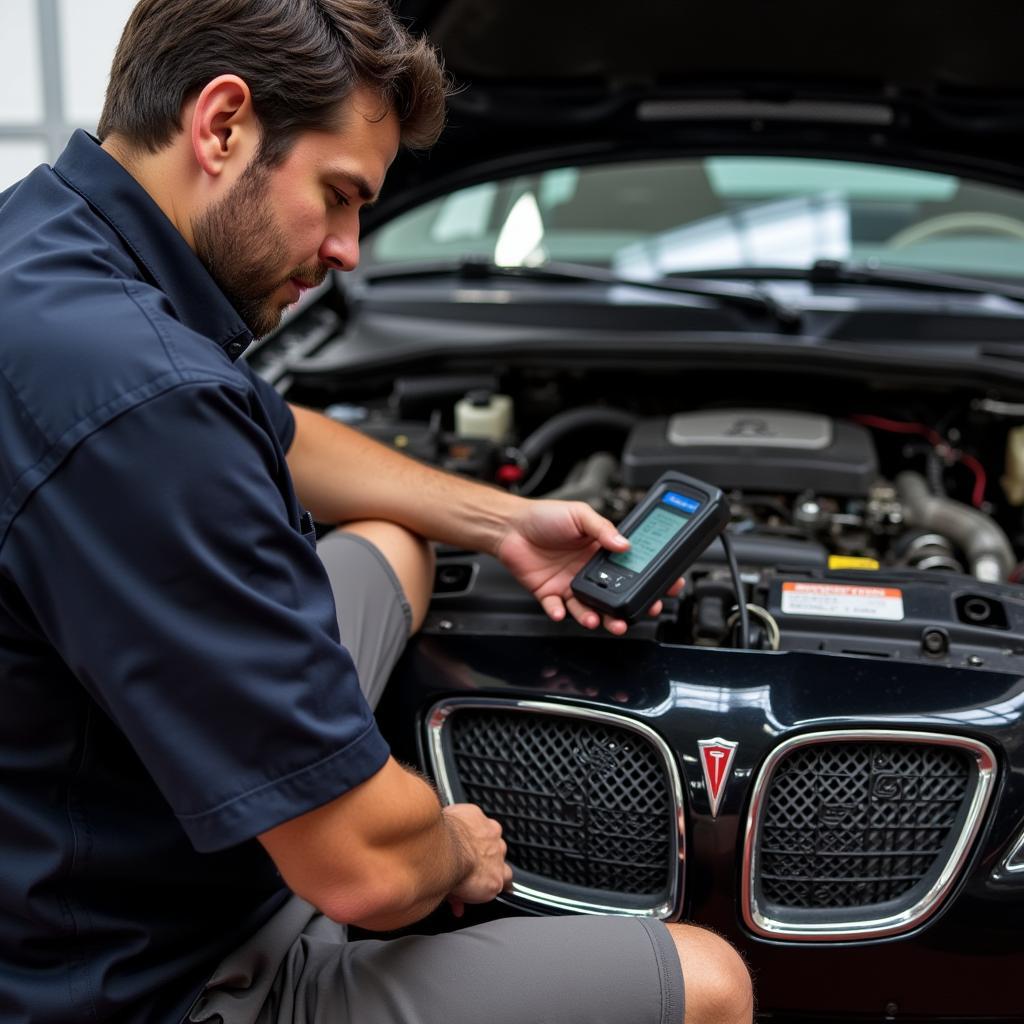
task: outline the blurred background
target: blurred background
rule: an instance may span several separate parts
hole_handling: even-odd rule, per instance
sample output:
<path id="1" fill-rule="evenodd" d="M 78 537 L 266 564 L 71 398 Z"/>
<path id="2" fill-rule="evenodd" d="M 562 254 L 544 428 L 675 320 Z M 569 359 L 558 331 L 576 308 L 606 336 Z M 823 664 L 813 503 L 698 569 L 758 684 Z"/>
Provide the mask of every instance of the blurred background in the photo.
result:
<path id="1" fill-rule="evenodd" d="M 94 132 L 101 110 L 109 68 L 116 45 L 135 0 L 1 0 L 0 5 L 0 192 L 42 162 L 53 163 L 74 129 L 81 127 Z"/>

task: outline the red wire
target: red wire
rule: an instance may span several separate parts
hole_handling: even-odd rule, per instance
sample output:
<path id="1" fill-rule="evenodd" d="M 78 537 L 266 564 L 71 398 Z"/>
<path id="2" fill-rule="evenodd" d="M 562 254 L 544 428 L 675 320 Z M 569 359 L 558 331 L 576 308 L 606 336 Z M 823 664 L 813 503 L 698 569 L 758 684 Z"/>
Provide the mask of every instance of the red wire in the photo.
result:
<path id="1" fill-rule="evenodd" d="M 863 425 L 893 432 L 918 434 L 927 438 L 934 447 L 942 447 L 950 449 L 948 442 L 934 430 L 921 423 L 896 421 L 869 415 L 856 415 L 851 417 L 854 421 Z"/>
<path id="2" fill-rule="evenodd" d="M 987 479 L 985 471 L 981 463 L 972 456 L 961 452 L 958 460 L 974 472 L 975 483 L 972 495 L 972 504 L 976 507 L 981 507 L 985 494 Z"/>
<path id="3" fill-rule="evenodd" d="M 875 416 L 858 414 L 851 417 L 852 420 L 863 425 L 890 432 L 915 434 L 925 437 L 932 446 L 965 465 L 973 474 L 975 479 L 971 501 L 975 507 L 982 507 L 987 483 L 987 477 L 984 468 L 976 458 L 952 447 L 946 439 L 933 429 L 922 423 L 897 421 Z"/>

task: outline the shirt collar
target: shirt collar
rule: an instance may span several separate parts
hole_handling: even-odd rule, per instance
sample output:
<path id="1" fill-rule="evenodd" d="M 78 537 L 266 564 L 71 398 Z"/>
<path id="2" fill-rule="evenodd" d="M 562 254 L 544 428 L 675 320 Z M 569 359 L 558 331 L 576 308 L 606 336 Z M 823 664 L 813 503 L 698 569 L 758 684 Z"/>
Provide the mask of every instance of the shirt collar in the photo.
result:
<path id="1" fill-rule="evenodd" d="M 184 238 L 140 184 L 84 130 L 76 130 L 53 168 L 58 176 L 90 203 L 118 234 L 144 275 L 166 295 L 182 323 L 219 344 L 232 360 L 237 358 L 253 340 L 252 334 Z"/>

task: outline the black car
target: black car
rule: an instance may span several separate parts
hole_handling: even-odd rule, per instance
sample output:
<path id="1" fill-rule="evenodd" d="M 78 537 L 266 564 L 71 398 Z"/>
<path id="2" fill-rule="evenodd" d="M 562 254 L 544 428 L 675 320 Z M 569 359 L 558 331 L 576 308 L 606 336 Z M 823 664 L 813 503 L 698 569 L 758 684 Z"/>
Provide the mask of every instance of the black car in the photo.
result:
<path id="1" fill-rule="evenodd" d="M 1022 9 L 998 4 L 720 4 L 419 0 L 399 7 L 438 44 L 460 85 L 444 137 L 432 154 L 401 156 L 378 206 L 366 213 L 362 267 L 307 297 L 250 360 L 287 395 L 426 461 L 526 494 L 581 498 L 618 522 L 664 470 L 685 471 L 726 491 L 749 629 L 742 633 L 736 587 L 718 541 L 689 569 L 684 594 L 621 639 L 550 621 L 493 559 L 442 548 L 430 617 L 397 668 L 379 715 L 396 752 L 430 772 L 446 798 L 475 801 L 504 824 L 517 883 L 498 913 L 626 913 L 695 921 L 726 934 L 749 958 L 764 1020 L 1024 1020 L 1024 667 L 1024 218 Z"/>

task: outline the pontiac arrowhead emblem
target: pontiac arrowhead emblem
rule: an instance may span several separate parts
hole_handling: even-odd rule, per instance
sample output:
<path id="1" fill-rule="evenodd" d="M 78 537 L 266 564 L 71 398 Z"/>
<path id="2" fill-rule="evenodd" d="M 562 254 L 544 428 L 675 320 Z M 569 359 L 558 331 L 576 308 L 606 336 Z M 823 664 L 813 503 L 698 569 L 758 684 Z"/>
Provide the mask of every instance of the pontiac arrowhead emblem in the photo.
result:
<path id="1" fill-rule="evenodd" d="M 708 795 L 712 818 L 717 817 L 719 806 L 729 775 L 738 743 L 717 737 L 712 739 L 698 741 L 704 778 Z"/>

